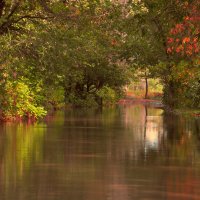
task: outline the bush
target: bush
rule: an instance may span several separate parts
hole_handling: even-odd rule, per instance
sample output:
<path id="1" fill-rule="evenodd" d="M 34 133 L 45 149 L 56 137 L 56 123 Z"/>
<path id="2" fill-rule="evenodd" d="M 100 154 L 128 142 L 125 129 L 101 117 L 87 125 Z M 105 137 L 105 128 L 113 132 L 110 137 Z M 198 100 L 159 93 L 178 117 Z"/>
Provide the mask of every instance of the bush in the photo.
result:
<path id="1" fill-rule="evenodd" d="M 98 102 L 97 104 L 94 94 L 86 94 L 84 98 L 80 98 L 79 96 L 73 96 L 72 94 L 71 99 L 73 99 L 72 103 L 73 103 L 74 106 L 81 107 L 85 107 L 87 108 L 92 107 L 96 107 L 98 106 Z"/>
<path id="2" fill-rule="evenodd" d="M 114 90 L 111 88 L 107 86 L 105 86 L 97 92 L 97 94 L 102 100 L 103 105 L 112 105 L 116 103 L 118 99 L 118 97 L 115 91 L 116 90 Z"/>
<path id="3" fill-rule="evenodd" d="M 194 81 L 196 82 L 191 82 L 189 86 L 189 88 L 186 93 L 186 96 L 189 102 L 188 103 L 189 106 L 191 107 L 200 109 L 200 94 L 199 96 L 200 92 L 200 82 L 198 81 Z"/>
<path id="4" fill-rule="evenodd" d="M 44 100 L 46 103 L 46 107 L 47 105 L 48 110 L 53 108 L 55 110 L 62 108 L 64 105 L 65 98 L 64 97 L 64 89 L 62 87 L 58 86 L 56 88 L 56 86 L 54 87 L 46 87 L 44 90 L 44 94 L 45 92 L 44 96 L 45 96 Z"/>
<path id="5" fill-rule="evenodd" d="M 4 92 L 4 96 L 1 96 L 0 101 L 1 101 L 1 105 L 2 111 L 1 109 L 2 115 L 2 119 L 5 120 L 16 118 L 21 118 L 25 117 L 32 118 L 39 118 L 45 116 L 47 112 L 46 112 L 42 106 L 40 106 L 36 103 L 37 101 L 37 95 L 33 93 L 27 84 L 20 80 L 17 80 L 17 81 L 10 82 L 12 81 L 7 81 L 5 85 Z"/>

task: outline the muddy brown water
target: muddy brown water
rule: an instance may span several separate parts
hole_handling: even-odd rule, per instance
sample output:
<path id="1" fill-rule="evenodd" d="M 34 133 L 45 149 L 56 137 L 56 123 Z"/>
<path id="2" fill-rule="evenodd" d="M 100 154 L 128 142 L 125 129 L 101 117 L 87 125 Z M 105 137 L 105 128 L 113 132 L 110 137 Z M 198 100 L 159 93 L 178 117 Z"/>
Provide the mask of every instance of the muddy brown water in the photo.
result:
<path id="1" fill-rule="evenodd" d="M 0 200 L 134 200 L 187 200 L 200 199 L 200 122 L 199 118 L 177 115 L 165 114 L 163 110 L 159 108 L 155 108 L 137 104 L 138 105 L 120 106 L 113 108 L 98 110 L 68 110 L 59 112 L 54 116 L 50 117 L 44 122 L 39 122 L 35 124 L 21 123 L 12 123 L 2 124 L 0 128 Z"/>

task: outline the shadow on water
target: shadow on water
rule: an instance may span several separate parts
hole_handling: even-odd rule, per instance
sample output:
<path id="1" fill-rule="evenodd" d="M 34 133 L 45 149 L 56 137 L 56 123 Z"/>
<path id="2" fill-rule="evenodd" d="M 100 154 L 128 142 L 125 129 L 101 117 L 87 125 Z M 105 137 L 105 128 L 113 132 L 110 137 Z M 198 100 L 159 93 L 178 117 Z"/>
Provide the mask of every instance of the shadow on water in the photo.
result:
<path id="1" fill-rule="evenodd" d="M 91 110 L 69 109 L 65 111 L 59 112 L 54 116 L 50 117 L 44 122 L 30 125 L 24 124 L 5 124 L 0 127 L 0 194 L 1 200 L 36 200 L 62 200 L 66 199 L 75 200 L 130 200 L 134 199 L 141 200 L 145 199 L 154 200 L 170 199 L 185 200 L 200 199 L 200 121 L 196 118 L 177 115 L 167 114 L 161 109 L 146 105 L 134 104 L 136 105 L 121 106 L 99 110 Z"/>

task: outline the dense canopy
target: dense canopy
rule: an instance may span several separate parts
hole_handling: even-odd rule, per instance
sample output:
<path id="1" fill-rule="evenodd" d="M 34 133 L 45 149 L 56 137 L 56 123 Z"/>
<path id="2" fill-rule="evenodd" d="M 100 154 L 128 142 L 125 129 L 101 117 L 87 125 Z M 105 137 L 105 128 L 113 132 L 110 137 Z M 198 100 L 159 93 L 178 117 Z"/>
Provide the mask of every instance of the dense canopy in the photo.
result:
<path id="1" fill-rule="evenodd" d="M 170 107 L 200 107 L 200 4 L 198 0 L 183 1 L 173 0 L 135 0 L 123 1 L 101 0 L 83 0 L 79 1 L 67 0 L 0 0 L 0 101 L 1 119 L 29 117 L 36 118 L 44 116 L 49 109 L 61 107 L 65 103 L 80 106 L 95 106 L 105 104 L 112 104 L 124 95 L 124 87 L 136 78 L 158 78 L 164 87 L 163 102 Z"/>

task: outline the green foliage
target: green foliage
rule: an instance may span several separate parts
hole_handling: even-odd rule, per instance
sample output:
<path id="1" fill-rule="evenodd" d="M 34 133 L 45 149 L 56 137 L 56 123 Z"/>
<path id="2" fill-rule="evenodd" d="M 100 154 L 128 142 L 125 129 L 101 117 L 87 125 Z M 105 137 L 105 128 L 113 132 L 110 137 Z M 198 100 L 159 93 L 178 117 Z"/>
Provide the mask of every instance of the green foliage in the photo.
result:
<path id="1" fill-rule="evenodd" d="M 184 98 L 180 99 L 183 101 L 181 101 L 183 106 L 181 107 L 186 107 L 200 109 L 200 80 L 200 70 L 198 70 L 192 78 L 191 74 L 189 78 L 190 79 L 187 84 L 185 88 L 185 91 L 182 91 L 182 95 Z M 180 94 L 179 95 L 180 97 Z"/>
<path id="2" fill-rule="evenodd" d="M 32 1 L 4 1 L 0 6 L 0 45 L 4 48 L 0 48 L 0 93 L 1 115 L 5 117 L 32 117 L 36 118 L 44 116 L 47 110 L 60 108 L 65 102 L 76 106 L 89 107 L 102 103 L 99 99 L 103 99 L 103 104 L 113 104 L 123 93 L 122 88 L 135 78 L 159 78 L 164 86 L 164 101 L 173 107 L 178 101 L 180 106 L 199 106 L 199 72 L 199 55 L 196 56 L 197 60 L 181 58 L 177 56 L 168 54 L 167 37 L 170 30 L 183 19 L 186 13 L 182 9 L 182 3 L 175 1 L 155 0 L 129 1 L 125 4 L 115 1 L 86 0 L 82 1 L 42 1 L 38 0 Z M 189 82 L 187 75 L 191 73 L 192 77 Z"/>
<path id="3" fill-rule="evenodd" d="M 17 118 L 25 117 L 32 118 L 38 118 L 42 117 L 46 115 L 46 112 L 42 106 L 38 106 L 36 102 L 37 97 L 24 82 L 20 80 L 15 80 L 17 81 L 7 81 L 5 85 L 4 94 L 0 99 L 1 103 L 2 113 L 4 120 L 8 119 Z"/>
<path id="4" fill-rule="evenodd" d="M 53 108 L 55 110 L 62 108 L 64 105 L 64 100 L 65 102 L 64 95 L 64 91 L 63 87 L 58 86 L 52 87 L 50 87 L 46 86 L 43 90 L 44 94 L 43 95 L 43 99 L 44 97 L 43 101 L 45 101 L 45 104 L 48 110 Z"/>
<path id="5" fill-rule="evenodd" d="M 114 33 L 110 26 L 105 24 L 105 19 L 101 20 L 94 18 L 87 13 L 86 18 L 82 17 L 77 25 L 68 29 L 68 25 L 61 24 L 60 22 L 54 23 L 50 23 L 50 22 L 43 26 L 35 26 L 35 32 L 31 31 L 31 35 L 23 37 L 23 41 L 18 46 L 18 53 L 24 58 L 19 61 L 24 64 L 19 67 L 22 68 L 27 69 L 27 64 L 29 70 L 26 75 L 32 82 L 33 80 L 32 74 L 37 75 L 37 79 L 42 79 L 45 86 L 47 84 L 54 88 L 58 86 L 64 89 L 65 99 L 66 101 L 75 105 L 92 105 L 93 100 L 99 102 L 96 100 L 97 92 L 105 85 L 117 89 L 128 83 L 131 72 L 128 65 L 122 64 L 119 58 L 120 51 L 119 51 L 121 43 L 119 39 L 118 33 Z M 101 12 L 105 12 L 107 8 L 99 6 Z"/>
<path id="6" fill-rule="evenodd" d="M 98 105 L 94 95 L 92 94 L 85 94 L 84 97 L 80 97 L 79 95 L 71 94 L 69 96 L 70 102 L 72 102 L 73 106 L 78 107 L 88 108 L 93 107 L 97 107 Z"/>
<path id="7" fill-rule="evenodd" d="M 105 86 L 99 90 L 97 94 L 102 100 L 104 106 L 105 105 L 114 105 L 117 101 L 118 100 L 117 96 L 116 91 L 111 88 L 107 86 Z"/>
<path id="8" fill-rule="evenodd" d="M 195 108 L 200 109 L 200 94 L 199 96 L 200 92 L 200 82 L 198 81 L 194 82 L 193 81 L 190 85 L 190 87 L 186 94 L 187 98 L 188 99 L 190 100 L 188 104 L 189 107 L 191 107 Z"/>

